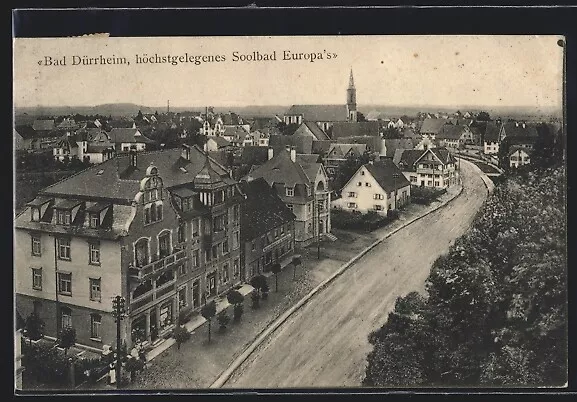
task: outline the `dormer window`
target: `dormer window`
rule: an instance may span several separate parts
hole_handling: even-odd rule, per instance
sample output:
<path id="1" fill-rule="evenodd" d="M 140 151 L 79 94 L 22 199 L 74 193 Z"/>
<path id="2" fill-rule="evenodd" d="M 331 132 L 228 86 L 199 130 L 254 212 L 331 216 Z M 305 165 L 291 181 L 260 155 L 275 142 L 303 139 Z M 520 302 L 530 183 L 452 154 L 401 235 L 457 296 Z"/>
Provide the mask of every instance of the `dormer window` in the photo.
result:
<path id="1" fill-rule="evenodd" d="M 91 213 L 89 217 L 89 222 L 90 228 L 98 228 L 100 225 L 100 218 L 98 214 L 96 213 Z"/>
<path id="2" fill-rule="evenodd" d="M 286 187 L 285 192 L 286 190 L 286 196 L 291 197 L 295 196 L 294 195 L 294 187 Z"/>
<path id="3" fill-rule="evenodd" d="M 66 225 L 70 225 L 71 223 L 71 211 L 69 210 L 62 210 L 58 209 L 60 210 L 56 210 L 57 224 Z"/>
<path id="4" fill-rule="evenodd" d="M 36 221 L 40 221 L 40 208 L 36 207 L 31 207 L 31 221 L 38 222 Z"/>

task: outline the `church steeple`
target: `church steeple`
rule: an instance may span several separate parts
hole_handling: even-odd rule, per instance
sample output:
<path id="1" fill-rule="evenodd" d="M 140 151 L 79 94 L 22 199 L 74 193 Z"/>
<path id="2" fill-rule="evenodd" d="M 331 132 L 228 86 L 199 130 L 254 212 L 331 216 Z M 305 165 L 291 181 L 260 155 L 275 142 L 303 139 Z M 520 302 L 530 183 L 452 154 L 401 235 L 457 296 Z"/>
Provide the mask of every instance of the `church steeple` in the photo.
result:
<path id="1" fill-rule="evenodd" d="M 348 120 L 352 122 L 357 122 L 357 116 L 356 93 L 356 89 L 354 83 L 353 72 L 351 67 L 349 81 L 349 85 L 347 89 L 347 108 Z"/>

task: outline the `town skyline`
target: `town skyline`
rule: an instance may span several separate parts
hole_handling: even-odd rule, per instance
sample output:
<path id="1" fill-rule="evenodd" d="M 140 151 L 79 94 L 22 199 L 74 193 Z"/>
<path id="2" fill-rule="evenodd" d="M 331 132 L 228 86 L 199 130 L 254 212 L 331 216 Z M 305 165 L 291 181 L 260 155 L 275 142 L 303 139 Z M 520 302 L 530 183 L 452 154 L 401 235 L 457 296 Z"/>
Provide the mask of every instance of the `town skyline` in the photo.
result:
<path id="1" fill-rule="evenodd" d="M 211 99 L 210 107 L 236 107 L 249 105 L 340 104 L 344 102 L 342 88 L 346 86 L 350 69 L 354 73 L 359 105 L 375 105 L 458 107 L 465 105 L 475 108 L 504 107 L 562 108 L 562 48 L 557 45 L 558 36 L 394 36 L 356 37 L 299 37 L 167 38 L 78 38 L 34 40 L 16 39 L 14 53 L 15 62 L 14 99 L 15 107 L 57 107 L 76 105 L 80 107 L 119 103 L 131 103 L 148 107 L 164 107 L 169 99 L 172 108 L 199 107 Z M 109 54 L 112 47 L 116 56 L 123 54 L 128 59 L 148 48 L 147 54 L 190 55 L 197 49 L 197 54 L 222 54 L 228 60 L 221 63 L 193 64 L 138 64 L 133 61 L 129 66 L 38 66 L 38 55 L 53 55 L 54 60 L 67 55 L 82 54 Z M 306 53 L 325 51 L 339 55 L 332 60 L 300 61 L 281 61 L 283 48 L 299 49 Z M 233 62 L 231 55 L 235 54 L 276 54 L 277 61 Z"/>

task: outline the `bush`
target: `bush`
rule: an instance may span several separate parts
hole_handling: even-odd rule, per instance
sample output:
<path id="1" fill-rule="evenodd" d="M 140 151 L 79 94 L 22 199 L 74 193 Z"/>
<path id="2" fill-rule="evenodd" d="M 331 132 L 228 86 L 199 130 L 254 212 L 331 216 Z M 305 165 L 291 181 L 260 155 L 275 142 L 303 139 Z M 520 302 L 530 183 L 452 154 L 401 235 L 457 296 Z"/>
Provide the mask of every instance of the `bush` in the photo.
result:
<path id="1" fill-rule="evenodd" d="M 70 362 L 68 358 L 58 352 L 58 350 L 51 345 L 46 345 L 36 344 L 28 345 L 24 343 L 22 351 L 23 356 L 22 360 L 22 364 L 30 374 L 34 376 L 39 382 L 46 384 L 54 384 L 63 385 L 68 383 L 69 377 L 69 368 Z"/>
<path id="2" fill-rule="evenodd" d="M 185 342 L 189 340 L 191 335 L 185 327 L 181 325 L 179 325 L 173 330 L 173 334 L 172 335 L 176 341 L 177 345 L 177 348 L 180 349 L 180 345 Z"/>
<path id="3" fill-rule="evenodd" d="M 333 209 L 331 213 L 331 220 L 333 227 L 345 230 L 356 230 L 371 231 L 384 226 L 398 217 L 398 211 L 388 211 L 392 214 L 386 216 L 383 216 L 374 211 L 371 211 L 365 214 L 355 211 L 351 212 L 337 209 Z"/>
<path id="4" fill-rule="evenodd" d="M 228 325 L 230 321 L 230 317 L 226 314 L 226 310 L 225 312 L 224 310 L 219 313 L 217 318 L 220 326 L 220 331 L 223 332 L 226 330 L 226 326 Z"/>
<path id="5" fill-rule="evenodd" d="M 429 187 L 419 186 L 411 186 L 411 199 L 413 203 L 424 205 L 429 205 L 433 201 L 437 200 L 438 197 L 446 192 L 446 189 L 437 189 Z"/>
<path id="6" fill-rule="evenodd" d="M 44 331 L 44 327 L 45 323 L 39 316 L 36 312 L 33 312 L 26 318 L 25 325 L 26 336 L 32 340 L 37 340 L 42 338 Z"/>
<path id="7" fill-rule="evenodd" d="M 181 310 L 179 311 L 178 318 L 178 324 L 181 325 L 186 323 L 191 320 L 190 319 L 193 313 L 193 309 L 190 305 L 189 307 L 185 307 Z"/>
<path id="8" fill-rule="evenodd" d="M 63 348 L 65 348 L 65 354 L 67 354 L 68 349 L 73 346 L 75 345 L 76 339 L 76 330 L 72 327 L 64 327 L 60 335 L 59 346 Z"/>

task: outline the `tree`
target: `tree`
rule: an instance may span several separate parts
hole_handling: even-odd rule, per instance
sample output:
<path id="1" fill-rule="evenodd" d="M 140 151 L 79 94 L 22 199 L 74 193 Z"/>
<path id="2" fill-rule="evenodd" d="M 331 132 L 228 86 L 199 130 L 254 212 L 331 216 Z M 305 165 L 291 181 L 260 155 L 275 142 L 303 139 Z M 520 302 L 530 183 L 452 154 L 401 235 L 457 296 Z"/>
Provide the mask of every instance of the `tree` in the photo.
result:
<path id="1" fill-rule="evenodd" d="M 60 339 L 59 346 L 64 348 L 65 350 L 65 355 L 67 355 L 68 349 L 76 344 L 76 332 L 75 328 L 68 326 L 64 328 L 63 328 L 61 333 L 60 335 Z"/>
<path id="2" fill-rule="evenodd" d="M 214 300 L 202 307 L 201 311 L 201 315 L 208 321 L 208 341 L 210 344 L 211 334 L 211 321 L 214 316 L 215 316 L 216 312 L 216 304 Z"/>
<path id="3" fill-rule="evenodd" d="M 357 122 L 365 122 L 366 120 L 365 115 L 362 113 L 358 111 L 357 112 Z"/>
<path id="4" fill-rule="evenodd" d="M 220 328 L 219 326 L 219 328 L 220 332 L 224 332 L 226 329 L 226 327 L 230 321 L 230 317 L 227 315 L 225 310 L 223 310 L 217 316 Z"/>
<path id="5" fill-rule="evenodd" d="M 260 273 L 252 278 L 251 277 L 250 285 L 256 290 L 259 296 L 263 289 L 267 283 L 266 277 Z"/>
<path id="6" fill-rule="evenodd" d="M 395 127 L 388 127 L 384 129 L 383 134 L 383 138 L 390 139 L 392 139 L 401 138 L 402 136 L 399 129 Z"/>
<path id="7" fill-rule="evenodd" d="M 143 115 L 141 110 L 139 110 L 137 115 L 136 118 L 137 121 L 142 121 L 143 119 Z"/>
<path id="8" fill-rule="evenodd" d="M 27 337 L 31 340 L 37 340 L 43 337 L 45 323 L 39 316 L 36 311 L 31 312 L 25 321 L 25 329 Z"/>
<path id="9" fill-rule="evenodd" d="M 275 292 L 278 292 L 278 275 L 281 271 L 282 269 L 280 263 L 277 262 L 272 265 L 271 270 L 274 273 L 275 277 Z"/>
<path id="10" fill-rule="evenodd" d="M 233 305 L 234 319 L 235 321 L 239 321 L 243 313 L 243 307 L 244 297 L 239 291 L 235 290 L 231 290 L 227 295 L 227 299 L 229 303 Z"/>
<path id="11" fill-rule="evenodd" d="M 490 116 L 488 112 L 484 111 L 481 111 L 477 114 L 476 119 L 479 121 L 490 121 Z"/>
<path id="12" fill-rule="evenodd" d="M 177 349 L 180 349 L 181 344 L 189 340 L 190 338 L 190 334 L 186 328 L 185 326 L 179 325 L 173 331 L 173 337 L 175 340 L 177 344 Z"/>
<path id="13" fill-rule="evenodd" d="M 293 258 L 292 262 L 293 266 L 293 280 L 297 279 L 296 278 L 296 272 L 297 266 L 298 266 L 302 264 L 301 257 L 300 255 L 295 255 Z"/>

